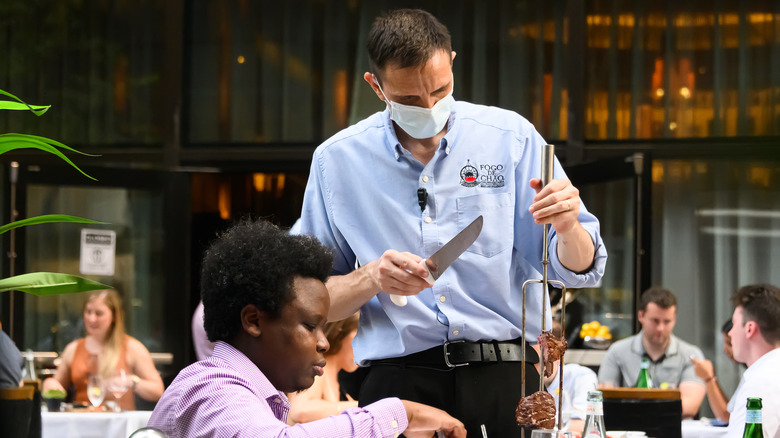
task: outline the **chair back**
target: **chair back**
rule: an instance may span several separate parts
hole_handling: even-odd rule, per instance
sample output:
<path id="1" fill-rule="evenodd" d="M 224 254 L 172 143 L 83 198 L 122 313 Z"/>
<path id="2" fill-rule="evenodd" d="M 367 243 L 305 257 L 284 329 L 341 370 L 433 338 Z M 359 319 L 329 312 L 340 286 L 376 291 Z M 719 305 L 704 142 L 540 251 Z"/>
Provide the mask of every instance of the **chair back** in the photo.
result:
<path id="1" fill-rule="evenodd" d="M 22 387 L 4 388 L 0 388 L 0 400 L 33 400 L 35 388 L 31 386 L 24 386 Z"/>
<path id="2" fill-rule="evenodd" d="M 3 431 L 3 437 L 14 438 L 40 438 L 42 433 L 40 407 L 41 403 L 40 392 L 35 390 L 34 386 L 24 386 L 16 388 L 0 388 L 0 431 Z"/>
<path id="3" fill-rule="evenodd" d="M 682 408 L 680 393 L 677 389 L 670 390 L 627 388 L 619 388 L 603 391 L 604 395 L 603 407 L 605 426 L 608 430 L 620 430 L 641 431 L 645 432 L 647 436 L 669 438 L 681 438 Z"/>

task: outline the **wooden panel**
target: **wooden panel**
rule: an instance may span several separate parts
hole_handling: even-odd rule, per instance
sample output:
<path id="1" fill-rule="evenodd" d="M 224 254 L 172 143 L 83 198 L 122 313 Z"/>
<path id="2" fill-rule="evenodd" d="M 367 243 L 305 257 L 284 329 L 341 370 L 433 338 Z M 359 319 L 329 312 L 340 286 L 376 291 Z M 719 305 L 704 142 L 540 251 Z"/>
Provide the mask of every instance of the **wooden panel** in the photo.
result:
<path id="1" fill-rule="evenodd" d="M 680 389 L 639 388 L 612 388 L 610 389 L 602 389 L 603 398 L 632 399 L 664 399 L 681 400 Z"/>
<path id="2" fill-rule="evenodd" d="M 5 400 L 32 400 L 33 398 L 35 388 L 31 386 L 22 386 L 24 387 L 10 388 L 0 388 L 0 399 Z"/>

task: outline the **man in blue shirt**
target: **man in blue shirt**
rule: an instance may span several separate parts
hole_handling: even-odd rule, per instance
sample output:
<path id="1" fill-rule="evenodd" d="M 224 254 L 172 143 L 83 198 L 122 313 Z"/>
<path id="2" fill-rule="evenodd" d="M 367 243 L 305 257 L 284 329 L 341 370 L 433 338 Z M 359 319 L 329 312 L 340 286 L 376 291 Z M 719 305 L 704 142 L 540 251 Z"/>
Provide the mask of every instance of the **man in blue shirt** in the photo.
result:
<path id="1" fill-rule="evenodd" d="M 315 151 L 297 232 L 314 235 L 335 251 L 334 275 L 326 283 L 331 297 L 330 321 L 341 319 L 361 310 L 359 329 L 353 344 L 357 363 L 371 368 L 360 392 L 360 405 L 391 395 L 428 403 L 459 417 L 471 435 L 479 435 L 483 423 L 489 436 L 520 436 L 513 412 L 520 398 L 522 366 L 527 368 L 527 395 L 539 389 L 535 351 L 529 351 L 525 365 L 521 360 L 522 312 L 521 288 L 524 280 L 541 278 L 543 224 L 552 224 L 549 278 L 562 281 L 569 287 L 595 287 L 602 278 L 606 255 L 596 218 L 588 213 L 556 160 L 555 179 L 542 189 L 539 177 L 541 148 L 546 143 L 529 122 L 514 112 L 454 100 L 453 58 L 449 32 L 435 17 L 421 10 L 394 10 L 374 21 L 368 41 L 370 69 L 363 77 L 388 108 L 334 135 Z M 417 263 L 438 249 L 479 215 L 485 217 L 482 233 L 431 287 L 424 278 L 428 271 Z M 528 289 L 525 338 L 535 343 L 542 326 L 542 288 L 537 283 Z M 408 305 L 400 308 L 391 302 L 390 294 L 409 296 Z M 548 305 L 546 327 L 552 326 Z"/>

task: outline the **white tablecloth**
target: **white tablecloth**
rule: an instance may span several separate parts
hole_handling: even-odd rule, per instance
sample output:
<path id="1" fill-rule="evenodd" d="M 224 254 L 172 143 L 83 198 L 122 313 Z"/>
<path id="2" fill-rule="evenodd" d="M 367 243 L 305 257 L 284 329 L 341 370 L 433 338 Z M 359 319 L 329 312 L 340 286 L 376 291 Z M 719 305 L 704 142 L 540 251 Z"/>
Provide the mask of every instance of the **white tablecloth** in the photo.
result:
<path id="1" fill-rule="evenodd" d="M 129 411 L 120 413 L 84 412 L 42 412 L 42 438 L 127 438 L 136 430 L 146 426 L 152 411 Z"/>
<path id="2" fill-rule="evenodd" d="M 682 421 L 682 438 L 708 438 L 727 437 L 727 427 L 719 427 L 711 426 L 709 420 L 697 420 L 687 419 Z"/>

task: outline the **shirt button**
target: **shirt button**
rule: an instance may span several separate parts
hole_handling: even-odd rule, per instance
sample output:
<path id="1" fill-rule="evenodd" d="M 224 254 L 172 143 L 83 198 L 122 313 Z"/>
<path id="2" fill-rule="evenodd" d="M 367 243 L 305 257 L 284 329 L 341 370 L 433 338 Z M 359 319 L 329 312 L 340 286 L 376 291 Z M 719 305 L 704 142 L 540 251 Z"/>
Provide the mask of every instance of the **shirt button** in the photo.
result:
<path id="1" fill-rule="evenodd" d="M 396 152 L 394 155 L 397 160 L 399 158 L 399 154 Z"/>
<path id="2" fill-rule="evenodd" d="M 429 179 L 428 176 L 423 176 L 422 179 L 423 182 L 428 182 Z"/>
<path id="3" fill-rule="evenodd" d="M 448 152 L 448 154 L 450 153 L 450 149 L 448 146 L 445 150 L 447 154 Z"/>
<path id="4" fill-rule="evenodd" d="M 391 427 L 393 428 L 397 428 L 398 426 L 398 424 L 396 420 L 393 420 L 391 423 Z"/>
<path id="5" fill-rule="evenodd" d="M 426 223 L 431 223 L 432 221 L 431 217 L 426 217 L 425 220 Z"/>
<path id="6" fill-rule="evenodd" d="M 441 296 L 439 299 L 440 302 L 444 303 L 446 301 L 446 297 L 445 296 Z"/>
<path id="7" fill-rule="evenodd" d="M 458 331 L 457 329 L 453 331 L 453 335 L 457 336 L 458 334 L 459 336 L 459 329 Z"/>
<path id="8" fill-rule="evenodd" d="M 281 403 L 281 399 L 277 397 L 277 398 L 274 399 L 274 402 L 277 403 Z"/>

